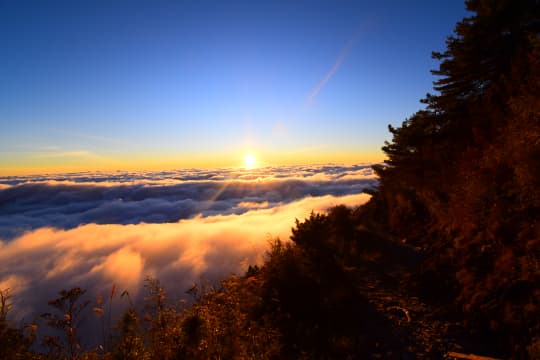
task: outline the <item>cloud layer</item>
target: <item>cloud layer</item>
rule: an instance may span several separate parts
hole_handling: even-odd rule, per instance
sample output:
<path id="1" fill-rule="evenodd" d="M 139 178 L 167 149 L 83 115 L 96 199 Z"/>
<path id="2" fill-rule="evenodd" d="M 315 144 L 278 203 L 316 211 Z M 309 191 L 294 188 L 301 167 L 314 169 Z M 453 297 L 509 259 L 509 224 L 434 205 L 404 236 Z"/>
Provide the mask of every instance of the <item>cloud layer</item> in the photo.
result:
<path id="1" fill-rule="evenodd" d="M 83 173 L 54 176 L 44 176 L 0 178 L 0 239 L 9 240 L 29 230 L 47 226 L 69 229 L 85 224 L 126 224 L 174 222 L 200 215 L 204 217 L 221 214 L 241 214 L 254 208 L 271 208 L 309 196 L 333 195 L 338 196 L 360 193 L 364 188 L 375 186 L 376 182 L 369 166 L 358 165 L 349 167 L 337 166 L 264 168 L 255 170 L 222 169 L 213 171 L 187 170 L 164 172 L 116 173 Z"/>
<path id="2" fill-rule="evenodd" d="M 364 203 L 370 196 L 360 193 L 363 188 L 377 184 L 368 167 L 284 168 L 251 172 L 233 171 L 117 174 L 73 174 L 63 177 L 18 178 L 0 179 L 4 185 L 0 190 L 0 223 L 5 239 L 0 241 L 0 289 L 8 288 L 16 295 L 14 316 L 17 320 L 34 321 L 40 313 L 47 311 L 47 301 L 56 298 L 59 290 L 77 286 L 87 289 L 91 296 L 106 295 L 114 283 L 119 291 L 128 290 L 134 302 L 140 304 L 144 296 L 141 292 L 144 279 L 148 276 L 158 278 L 165 286 L 172 297 L 185 296 L 185 291 L 202 278 L 215 282 L 231 273 L 242 273 L 248 265 L 261 263 L 270 240 L 274 238 L 288 239 L 296 217 L 303 220 L 311 211 L 322 212 L 338 204 L 354 206 Z"/>

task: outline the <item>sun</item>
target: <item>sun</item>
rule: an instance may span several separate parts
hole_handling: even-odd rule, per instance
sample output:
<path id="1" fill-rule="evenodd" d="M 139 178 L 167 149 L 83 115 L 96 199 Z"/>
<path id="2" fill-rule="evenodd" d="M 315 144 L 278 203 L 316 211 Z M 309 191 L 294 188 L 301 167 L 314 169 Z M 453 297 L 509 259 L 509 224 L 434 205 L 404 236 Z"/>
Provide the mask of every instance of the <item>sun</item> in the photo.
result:
<path id="1" fill-rule="evenodd" d="M 244 158 L 244 168 L 247 169 L 252 169 L 256 167 L 256 160 L 253 154 L 246 154 Z"/>

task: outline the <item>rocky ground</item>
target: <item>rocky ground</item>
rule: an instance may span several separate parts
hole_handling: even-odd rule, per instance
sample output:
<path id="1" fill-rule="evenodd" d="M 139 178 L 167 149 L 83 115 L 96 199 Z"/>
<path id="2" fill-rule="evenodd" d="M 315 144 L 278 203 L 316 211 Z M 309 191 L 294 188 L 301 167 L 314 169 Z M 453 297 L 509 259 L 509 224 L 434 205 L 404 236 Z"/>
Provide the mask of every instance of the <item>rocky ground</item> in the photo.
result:
<path id="1" fill-rule="evenodd" d="M 392 334 L 381 337 L 372 354 L 372 358 L 389 359 L 470 359 L 484 360 L 500 358 L 494 354 L 492 340 L 484 338 L 471 334 L 464 328 L 462 319 L 455 315 L 450 315 L 446 309 L 428 304 L 407 290 L 406 281 L 414 270 L 417 262 L 408 260 L 420 257 L 412 253 L 412 249 L 405 246 L 400 249 L 391 249 L 391 256 L 396 257 L 402 256 L 408 259 L 402 263 L 394 266 L 379 266 L 382 254 L 378 254 L 378 259 L 372 261 L 368 260 L 359 266 L 346 268 L 351 282 L 355 286 L 359 296 L 365 299 L 382 319 L 373 325 L 381 329 L 373 329 L 373 334 L 384 333 L 390 324 Z"/>

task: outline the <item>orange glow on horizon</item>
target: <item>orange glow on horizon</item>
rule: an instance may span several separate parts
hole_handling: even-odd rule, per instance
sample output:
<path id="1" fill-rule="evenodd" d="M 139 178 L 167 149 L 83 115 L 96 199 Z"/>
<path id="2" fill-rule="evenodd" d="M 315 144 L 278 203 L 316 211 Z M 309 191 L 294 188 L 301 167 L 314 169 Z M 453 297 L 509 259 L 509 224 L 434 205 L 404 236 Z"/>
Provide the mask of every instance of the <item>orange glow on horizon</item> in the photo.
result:
<path id="1" fill-rule="evenodd" d="M 12 159 L 5 162 L 0 167 L 0 176 L 16 176 L 78 172 L 113 171 L 157 171 L 187 168 L 194 168 L 205 169 L 239 167 L 250 169 L 257 167 L 288 165 L 317 165 L 331 163 L 349 165 L 353 164 L 382 162 L 385 157 L 381 151 L 336 151 L 302 149 L 296 150 L 275 152 L 258 150 L 259 155 L 264 161 L 257 159 L 253 153 L 247 154 L 238 151 L 223 153 L 217 156 L 209 154 L 183 154 L 171 155 L 151 154 L 114 157 L 81 158 L 76 161 L 62 162 L 46 158 L 32 158 Z M 243 159 L 242 163 L 234 159 Z"/>

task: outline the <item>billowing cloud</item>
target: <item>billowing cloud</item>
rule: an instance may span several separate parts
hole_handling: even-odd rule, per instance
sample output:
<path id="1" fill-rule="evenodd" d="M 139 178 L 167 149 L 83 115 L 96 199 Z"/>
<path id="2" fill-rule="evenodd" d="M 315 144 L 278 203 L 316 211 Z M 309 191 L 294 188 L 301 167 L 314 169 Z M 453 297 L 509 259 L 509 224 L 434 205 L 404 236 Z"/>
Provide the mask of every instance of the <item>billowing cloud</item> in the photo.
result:
<path id="1" fill-rule="evenodd" d="M 164 172 L 114 173 L 82 173 L 51 176 L 16 177 L 0 178 L 0 239 L 8 240 L 20 235 L 26 231 L 48 226 L 67 229 L 90 223 L 105 224 L 168 223 L 200 215 L 204 217 L 220 214 L 239 214 L 257 207 L 271 208 L 309 196 L 333 195 L 338 196 L 360 193 L 364 188 L 375 186 L 376 180 L 369 165 L 358 165 L 350 167 L 327 165 L 315 167 L 272 167 L 247 171 L 236 169 L 225 169 L 209 171 L 195 170 L 185 170 Z"/>
<path id="2" fill-rule="evenodd" d="M 261 263 L 270 240 L 274 238 L 288 239 L 296 218 L 303 219 L 312 211 L 323 212 L 339 203 L 354 206 L 364 203 L 370 196 L 360 193 L 363 188 L 376 186 L 376 180 L 369 166 L 362 165 L 346 167 L 333 166 L 272 168 L 245 171 L 230 169 L 211 171 L 189 170 L 172 172 L 130 173 L 92 173 L 46 176 L 0 178 L 0 264 L 0 289 L 8 288 L 15 296 L 15 308 L 12 315 L 19 321 L 31 322 L 47 309 L 47 301 L 56 298 L 59 290 L 77 286 L 87 289 L 89 296 L 106 295 L 114 284 L 119 292 L 127 290 L 135 303 L 140 304 L 145 295 L 141 292 L 144 279 L 149 276 L 161 280 L 172 297 L 185 296 L 185 291 L 203 278 L 213 283 L 231 273 L 242 273 L 248 265 Z"/>
<path id="3" fill-rule="evenodd" d="M 248 264 L 260 264 L 271 238 L 288 239 L 295 218 L 304 219 L 311 211 L 322 212 L 336 204 L 358 205 L 370 198 L 366 193 L 336 197 L 331 195 L 308 197 L 283 205 L 247 211 L 241 214 L 216 215 L 204 217 L 200 216 L 173 223 L 155 224 L 144 223 L 127 225 L 113 224 L 85 224 L 72 229 L 40 228 L 9 241 L 0 242 L 0 289 L 9 288 L 16 296 L 16 306 L 14 312 L 17 320 L 31 321 L 38 319 L 37 315 L 47 310 L 47 300 L 56 298 L 59 290 L 77 286 L 87 289 L 89 295 L 107 294 L 114 283 L 119 291 L 128 290 L 134 302 L 139 305 L 144 296 L 141 292 L 143 281 L 148 276 L 160 279 L 171 296 L 178 298 L 185 295 L 185 291 L 203 278 L 215 283 L 219 279 L 231 273 L 244 272 Z"/>

